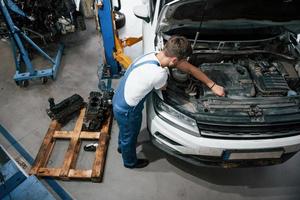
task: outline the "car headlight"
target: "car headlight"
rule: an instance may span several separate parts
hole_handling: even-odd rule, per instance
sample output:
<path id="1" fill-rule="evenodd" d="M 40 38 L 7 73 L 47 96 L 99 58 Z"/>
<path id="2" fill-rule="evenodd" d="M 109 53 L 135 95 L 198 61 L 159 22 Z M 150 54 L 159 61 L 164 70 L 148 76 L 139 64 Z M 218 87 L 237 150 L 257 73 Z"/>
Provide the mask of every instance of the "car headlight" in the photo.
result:
<path id="1" fill-rule="evenodd" d="M 195 120 L 185 115 L 174 108 L 167 104 L 161 99 L 160 99 L 156 93 L 153 93 L 153 102 L 154 108 L 159 117 L 176 127 L 194 136 L 200 137 L 199 129 Z"/>

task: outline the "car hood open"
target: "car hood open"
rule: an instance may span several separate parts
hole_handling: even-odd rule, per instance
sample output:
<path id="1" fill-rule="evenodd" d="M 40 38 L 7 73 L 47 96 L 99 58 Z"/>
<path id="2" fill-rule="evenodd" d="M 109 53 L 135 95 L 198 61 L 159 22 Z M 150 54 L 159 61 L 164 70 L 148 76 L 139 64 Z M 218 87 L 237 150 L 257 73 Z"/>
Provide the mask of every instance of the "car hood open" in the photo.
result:
<path id="1" fill-rule="evenodd" d="M 283 27 L 295 33 L 300 33 L 300 11 L 299 13 L 300 4 L 299 0 L 240 0 L 176 0 L 178 1 L 173 1 L 165 5 L 162 9 L 158 22 L 157 32 L 166 32 L 173 29 L 182 28 L 195 28 L 198 32 L 202 29 L 224 29 L 229 30 L 270 27 L 278 26 L 279 27 Z"/>

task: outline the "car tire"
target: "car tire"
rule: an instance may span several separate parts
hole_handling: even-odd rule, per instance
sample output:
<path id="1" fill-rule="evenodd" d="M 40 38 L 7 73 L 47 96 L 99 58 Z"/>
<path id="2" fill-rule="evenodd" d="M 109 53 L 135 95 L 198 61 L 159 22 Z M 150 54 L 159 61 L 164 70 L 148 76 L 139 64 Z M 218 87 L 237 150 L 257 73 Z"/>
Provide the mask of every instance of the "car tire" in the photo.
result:
<path id="1" fill-rule="evenodd" d="M 125 15 L 122 13 L 118 11 L 115 11 L 115 21 L 116 29 L 119 29 L 125 26 L 126 20 Z"/>

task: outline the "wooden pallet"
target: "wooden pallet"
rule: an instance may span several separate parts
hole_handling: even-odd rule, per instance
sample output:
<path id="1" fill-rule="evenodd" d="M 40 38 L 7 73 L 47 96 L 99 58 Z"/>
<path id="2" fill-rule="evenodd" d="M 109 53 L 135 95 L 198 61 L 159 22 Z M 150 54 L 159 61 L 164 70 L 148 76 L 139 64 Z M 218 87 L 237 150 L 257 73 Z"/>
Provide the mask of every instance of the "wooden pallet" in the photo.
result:
<path id="1" fill-rule="evenodd" d="M 78 179 L 86 180 L 90 180 L 94 182 L 101 182 L 103 175 L 106 157 L 106 154 L 110 137 L 110 134 L 112 122 L 112 115 L 111 111 L 107 120 L 106 120 L 101 129 L 100 132 L 93 132 L 81 131 L 85 113 L 85 107 L 80 112 L 80 113 L 73 131 L 61 131 L 61 127 L 59 123 L 55 120 L 52 121 L 46 134 L 30 172 L 32 174 L 39 176 L 44 176 L 58 178 L 63 180 Z M 98 140 L 98 146 L 95 153 L 95 159 L 93 163 L 92 169 L 86 170 L 76 169 L 76 165 L 77 159 L 80 149 L 82 140 Z M 63 140 L 70 140 L 68 148 L 64 158 L 63 164 L 61 168 L 48 168 L 47 165 L 48 162 L 55 144 L 55 141 L 60 139 Z"/>

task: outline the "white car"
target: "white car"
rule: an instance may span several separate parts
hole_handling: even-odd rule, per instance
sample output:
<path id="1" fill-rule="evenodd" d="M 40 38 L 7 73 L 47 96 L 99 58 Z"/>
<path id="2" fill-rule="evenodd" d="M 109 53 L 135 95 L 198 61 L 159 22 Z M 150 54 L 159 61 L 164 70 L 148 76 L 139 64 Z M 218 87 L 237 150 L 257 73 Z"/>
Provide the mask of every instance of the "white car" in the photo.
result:
<path id="1" fill-rule="evenodd" d="M 204 85 L 194 78 L 175 69 L 171 71 L 167 90 L 163 92 L 154 92 L 147 100 L 147 124 L 154 144 L 169 153 L 194 164 L 227 167 L 270 165 L 284 162 L 300 150 L 300 51 L 297 35 L 300 31 L 300 17 L 299 13 L 300 1 L 276 0 L 272 1 L 262 0 L 243 1 L 237 0 L 174 0 L 148 0 L 142 5 L 134 8 L 135 15 L 143 20 L 143 37 L 144 53 L 161 50 L 165 42 L 173 35 L 183 35 L 189 39 L 193 47 L 193 55 L 189 57 L 189 62 L 198 67 L 213 80 L 226 88 L 226 97 L 217 97 Z"/>

